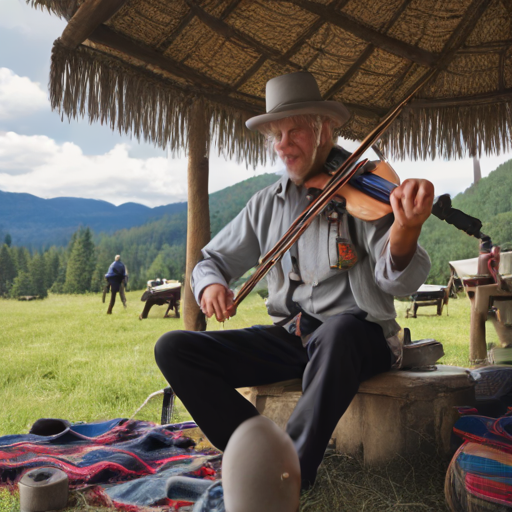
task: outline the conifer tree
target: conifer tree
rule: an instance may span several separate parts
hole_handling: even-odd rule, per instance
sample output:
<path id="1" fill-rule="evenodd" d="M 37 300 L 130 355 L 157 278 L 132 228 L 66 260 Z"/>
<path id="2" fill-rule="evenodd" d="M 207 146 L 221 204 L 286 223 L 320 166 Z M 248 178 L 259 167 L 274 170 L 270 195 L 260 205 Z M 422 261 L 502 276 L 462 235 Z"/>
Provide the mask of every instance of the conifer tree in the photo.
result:
<path id="1" fill-rule="evenodd" d="M 44 256 L 36 252 L 33 256 L 30 262 L 29 268 L 33 294 L 38 296 L 39 298 L 43 298 L 47 297 L 48 293 L 48 289 L 46 285 L 46 266 Z"/>
<path id="2" fill-rule="evenodd" d="M 44 253 L 46 275 L 45 276 L 45 285 L 48 290 L 53 286 L 59 275 L 59 270 L 61 262 L 59 256 L 59 252 L 56 247 L 52 247 Z"/>
<path id="3" fill-rule="evenodd" d="M 11 289 L 11 296 L 14 298 L 19 298 L 19 297 L 36 295 L 33 286 L 30 274 L 26 271 L 22 270 L 14 280 L 13 285 Z"/>
<path id="4" fill-rule="evenodd" d="M 29 268 L 30 254 L 27 248 L 19 246 L 21 247 L 15 247 L 13 253 L 19 274 L 21 271 L 29 273 Z"/>
<path id="5" fill-rule="evenodd" d="M 0 296 L 5 297 L 9 295 L 12 286 L 17 275 L 17 270 L 15 262 L 11 254 L 11 250 L 5 243 L 0 250 Z"/>
<path id="6" fill-rule="evenodd" d="M 64 288 L 66 276 L 67 265 L 67 261 L 64 252 L 59 259 L 59 265 L 56 279 L 54 281 L 50 289 L 52 293 L 60 294 L 64 294 Z"/>
<path id="7" fill-rule="evenodd" d="M 64 288 L 64 293 L 84 293 L 90 289 L 93 270 L 95 263 L 95 249 L 90 229 L 86 228 L 81 230 L 74 240 L 68 262 L 67 261 L 66 278 Z"/>
<path id="8" fill-rule="evenodd" d="M 10 249 L 12 242 L 12 238 L 10 234 L 8 233 L 7 233 L 4 238 L 4 244 L 8 246 Z"/>

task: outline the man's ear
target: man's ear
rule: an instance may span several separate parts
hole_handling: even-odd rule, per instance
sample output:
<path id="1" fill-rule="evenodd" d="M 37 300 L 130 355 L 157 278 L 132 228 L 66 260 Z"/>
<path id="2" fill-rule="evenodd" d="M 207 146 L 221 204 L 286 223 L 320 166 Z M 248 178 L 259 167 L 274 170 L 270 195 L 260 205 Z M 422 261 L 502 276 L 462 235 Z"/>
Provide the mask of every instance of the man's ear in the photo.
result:
<path id="1" fill-rule="evenodd" d="M 332 142 L 332 132 L 331 123 L 328 119 L 322 123 L 320 142 L 320 146 L 323 146 Z"/>

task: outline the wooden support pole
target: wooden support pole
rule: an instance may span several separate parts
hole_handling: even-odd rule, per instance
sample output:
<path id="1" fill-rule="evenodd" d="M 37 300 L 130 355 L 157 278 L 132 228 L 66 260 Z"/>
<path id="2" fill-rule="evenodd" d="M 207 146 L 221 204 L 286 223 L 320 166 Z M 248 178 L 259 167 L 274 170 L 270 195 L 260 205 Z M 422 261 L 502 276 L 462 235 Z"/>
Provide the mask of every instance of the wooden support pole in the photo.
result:
<path id="1" fill-rule="evenodd" d="M 481 364 L 487 361 L 486 330 L 486 319 L 484 314 L 477 309 L 476 300 L 471 300 L 470 340 L 470 355 L 469 353 L 470 364 Z"/>
<path id="2" fill-rule="evenodd" d="M 78 47 L 82 43 L 93 33 L 96 28 L 110 19 L 128 0 L 86 0 L 79 8 L 63 31 L 61 41 L 65 46 L 73 49 Z"/>
<path id="3" fill-rule="evenodd" d="M 210 225 L 208 187 L 209 166 L 208 155 L 209 125 L 203 101 L 198 98 L 191 108 L 188 120 L 189 138 L 188 171 L 188 212 L 187 235 L 186 274 L 184 286 L 184 324 L 186 330 L 198 331 L 207 329 L 205 317 L 197 304 L 190 286 L 191 272 L 201 257 L 201 249 L 210 241 Z"/>

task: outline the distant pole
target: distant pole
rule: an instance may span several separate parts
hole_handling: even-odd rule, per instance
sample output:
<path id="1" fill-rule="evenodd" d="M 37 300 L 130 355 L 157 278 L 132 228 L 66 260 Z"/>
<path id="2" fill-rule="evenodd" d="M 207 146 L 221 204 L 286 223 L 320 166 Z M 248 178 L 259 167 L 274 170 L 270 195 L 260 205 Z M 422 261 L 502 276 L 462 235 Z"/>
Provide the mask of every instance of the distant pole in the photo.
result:
<path id="1" fill-rule="evenodd" d="M 210 241 L 210 227 L 208 185 L 209 170 L 208 151 L 209 129 L 208 120 L 205 114 L 205 107 L 203 101 L 198 98 L 191 107 L 188 120 L 189 138 L 188 169 L 188 210 L 187 233 L 186 278 L 184 285 L 184 324 L 186 330 L 198 331 L 207 329 L 205 317 L 199 308 L 190 287 L 190 279 L 191 273 L 201 256 L 201 249 Z"/>
<path id="2" fill-rule="evenodd" d="M 481 171 L 479 159 L 476 155 L 474 156 L 473 157 L 473 163 L 474 177 L 474 181 L 473 183 L 475 184 L 479 182 L 481 178 Z"/>

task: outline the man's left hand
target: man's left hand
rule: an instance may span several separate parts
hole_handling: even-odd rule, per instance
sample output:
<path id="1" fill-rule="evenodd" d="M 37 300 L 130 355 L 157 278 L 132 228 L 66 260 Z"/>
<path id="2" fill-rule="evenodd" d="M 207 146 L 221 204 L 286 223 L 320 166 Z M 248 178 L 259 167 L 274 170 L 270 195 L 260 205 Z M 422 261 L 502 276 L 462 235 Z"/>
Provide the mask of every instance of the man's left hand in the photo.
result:
<path id="1" fill-rule="evenodd" d="M 434 196 L 434 186 L 430 181 L 421 179 L 408 179 L 395 189 L 390 196 L 390 200 L 395 219 L 390 231 L 390 248 L 394 270 L 404 270 L 412 259 L 415 253 L 422 226 L 431 213 Z"/>
<path id="2" fill-rule="evenodd" d="M 430 181 L 422 179 L 407 179 L 401 185 L 394 189 L 390 197 L 391 204 L 395 218 L 395 222 L 398 222 L 402 228 L 419 229 L 430 215 L 432 208 L 434 196 L 434 186 Z"/>

